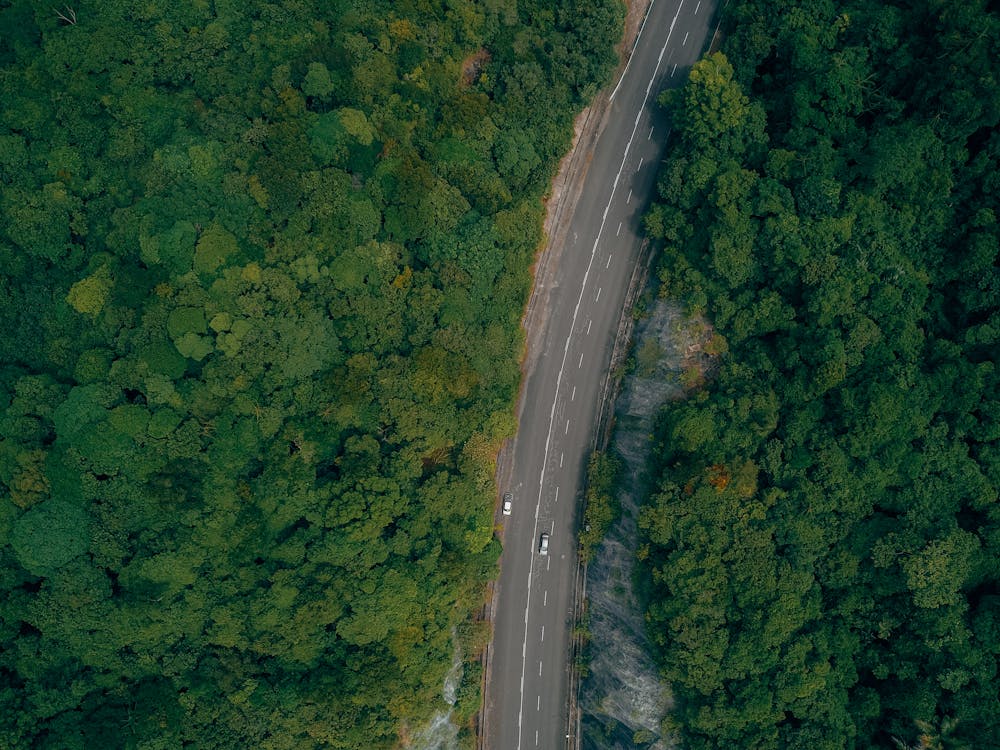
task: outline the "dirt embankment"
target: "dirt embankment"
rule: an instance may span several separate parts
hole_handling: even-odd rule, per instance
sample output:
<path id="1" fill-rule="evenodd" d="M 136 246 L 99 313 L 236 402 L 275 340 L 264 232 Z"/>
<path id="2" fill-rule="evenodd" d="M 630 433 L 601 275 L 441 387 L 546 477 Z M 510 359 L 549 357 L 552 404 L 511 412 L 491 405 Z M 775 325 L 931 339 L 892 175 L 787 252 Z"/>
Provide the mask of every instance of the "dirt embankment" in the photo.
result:
<path id="1" fill-rule="evenodd" d="M 526 337 L 526 351 L 522 366 L 525 375 L 532 369 L 541 351 L 542 341 L 548 314 L 548 298 L 562 254 L 569 225 L 577 204 L 589 166 L 594 146 L 606 123 L 609 110 L 609 95 L 623 74 L 651 0 L 627 0 L 624 34 L 616 49 L 619 59 L 619 64 L 610 82 L 575 119 L 572 146 L 561 162 L 546 201 L 546 214 L 543 226 L 545 239 L 539 250 L 533 270 L 534 283 L 523 320 Z"/>
<path id="2" fill-rule="evenodd" d="M 548 317 L 549 293 L 553 285 L 570 223 L 580 196 L 594 146 L 607 120 L 610 93 L 622 76 L 650 4 L 650 0 L 626 0 L 627 7 L 623 37 L 616 49 L 619 59 L 619 64 L 610 82 L 576 118 L 571 148 L 561 161 L 546 200 L 546 214 L 543 226 L 545 239 L 539 248 L 532 272 L 534 283 L 522 321 L 526 336 L 526 349 L 522 364 L 522 387 L 542 350 L 545 328 Z M 492 643 L 484 651 L 482 657 L 483 673 L 482 684 L 484 700 L 477 722 L 476 730 L 477 748 L 483 749 L 489 735 L 488 716 L 488 699 L 485 688 L 489 685 L 492 662 Z M 499 488 L 509 485 L 512 441 L 506 441 L 498 454 L 496 478 Z M 492 623 L 498 588 L 495 584 L 489 587 L 482 617 Z M 518 423 L 523 409 L 523 397 L 518 398 Z"/>

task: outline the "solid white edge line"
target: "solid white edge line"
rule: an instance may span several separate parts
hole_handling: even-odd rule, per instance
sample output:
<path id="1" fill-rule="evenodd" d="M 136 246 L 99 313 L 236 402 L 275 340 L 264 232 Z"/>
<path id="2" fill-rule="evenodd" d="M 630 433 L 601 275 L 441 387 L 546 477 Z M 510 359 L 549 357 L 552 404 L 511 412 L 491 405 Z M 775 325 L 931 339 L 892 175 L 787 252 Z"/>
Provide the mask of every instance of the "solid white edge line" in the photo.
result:
<path id="1" fill-rule="evenodd" d="M 624 78 L 628 71 L 629 66 L 635 50 L 638 46 L 639 41 L 646 22 L 656 0 L 651 0 L 637 35 L 624 70 L 621 77 L 609 97 L 609 102 L 613 100 Z"/>
<path id="2" fill-rule="evenodd" d="M 543 457 L 543 465 L 540 473 L 538 494 L 534 522 L 534 533 L 531 539 L 531 555 L 527 580 L 527 597 L 525 613 L 527 619 L 530 608 L 531 591 L 530 586 L 535 556 L 534 546 L 544 480 L 552 434 L 558 397 L 570 343 L 595 255 L 617 187 L 620 181 L 639 122 L 642 111 L 646 105 L 652 84 L 655 79 L 664 53 L 671 37 L 681 10 L 684 0 L 680 0 L 676 14 L 672 20 L 663 46 L 661 50 L 643 101 L 635 118 L 632 132 L 626 146 L 620 166 L 613 182 L 609 199 L 602 216 L 602 220 L 595 238 L 570 325 L 570 333 L 565 340 L 563 357 L 557 378 Z M 517 750 L 521 749 L 521 741 L 523 714 L 524 684 L 526 661 L 523 657 L 519 694 L 518 733 Z M 525 622 L 524 641 L 526 644 L 528 626 Z"/>

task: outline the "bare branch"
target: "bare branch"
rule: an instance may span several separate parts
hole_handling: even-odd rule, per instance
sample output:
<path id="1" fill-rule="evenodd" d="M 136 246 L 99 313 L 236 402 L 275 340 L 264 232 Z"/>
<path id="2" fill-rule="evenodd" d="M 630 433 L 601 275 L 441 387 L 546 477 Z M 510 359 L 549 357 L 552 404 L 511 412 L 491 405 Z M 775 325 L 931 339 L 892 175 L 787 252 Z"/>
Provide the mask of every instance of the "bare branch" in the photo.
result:
<path id="1" fill-rule="evenodd" d="M 60 12 L 59 10 L 55 10 L 57 17 L 62 21 L 70 25 L 74 25 L 77 23 L 77 19 L 75 11 L 67 5 L 64 9 L 64 12 Z"/>

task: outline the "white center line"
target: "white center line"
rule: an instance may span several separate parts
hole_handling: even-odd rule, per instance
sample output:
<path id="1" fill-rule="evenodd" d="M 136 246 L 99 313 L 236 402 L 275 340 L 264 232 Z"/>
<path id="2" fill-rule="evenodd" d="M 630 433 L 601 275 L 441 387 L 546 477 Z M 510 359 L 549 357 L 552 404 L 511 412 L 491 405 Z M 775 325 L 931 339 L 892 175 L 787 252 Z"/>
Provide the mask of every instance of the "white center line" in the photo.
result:
<path id="1" fill-rule="evenodd" d="M 606 269 L 609 268 L 612 257 L 613 254 L 609 254 L 608 260 L 606 264 Z"/>
<path id="2" fill-rule="evenodd" d="M 538 746 L 538 730 L 536 730 L 535 733 L 535 745 Z"/>
<path id="3" fill-rule="evenodd" d="M 560 456 L 560 461 L 559 465 L 561 469 L 563 467 L 564 457 L 564 453 L 561 453 Z"/>
<path id="4" fill-rule="evenodd" d="M 697 14 L 700 8 L 701 0 L 698 0 L 694 13 Z"/>
<path id="5" fill-rule="evenodd" d="M 556 485 L 554 502 L 558 503 L 559 487 L 560 486 L 557 486 Z"/>
<path id="6" fill-rule="evenodd" d="M 583 353 L 581 353 L 578 365 L 578 369 L 582 367 L 583 355 L 584 357 Z"/>
<path id="7" fill-rule="evenodd" d="M 684 38 L 683 43 L 682 41 L 682 46 L 686 45 L 686 42 L 690 33 L 686 32 Z"/>
<path id="8" fill-rule="evenodd" d="M 587 336 L 590 333 L 592 324 L 592 319 L 588 321 Z"/>
<path id="9" fill-rule="evenodd" d="M 640 171 L 638 170 L 641 169 L 643 163 L 643 159 L 644 158 L 640 157 L 639 163 L 637 168 L 636 171 Z"/>
<path id="10" fill-rule="evenodd" d="M 673 77 L 675 70 L 676 72 L 677 64 L 674 64 L 670 74 L 670 77 Z"/>
<path id="11" fill-rule="evenodd" d="M 540 677 L 542 674 L 542 669 L 543 663 L 540 659 L 539 664 L 539 671 L 538 673 Z"/>
<path id="12" fill-rule="evenodd" d="M 616 232 L 616 236 L 620 236 L 620 232 L 622 227 L 622 222 L 619 222 L 619 224 Z"/>
<path id="13" fill-rule="evenodd" d="M 644 99 L 637 111 L 634 120 L 633 129 L 625 148 L 619 168 L 612 183 L 610 196 L 602 215 L 602 220 L 593 243 L 582 283 L 571 321 L 570 332 L 574 328 L 582 304 L 587 282 L 612 202 L 626 165 L 630 150 L 648 101 L 667 47 L 682 9 L 684 0 L 679 1 L 675 15 L 672 20 L 652 74 L 647 85 Z M 561 383 L 567 359 L 571 336 L 567 336 L 564 342 L 564 350 L 561 364 L 557 376 L 554 399 L 550 409 L 550 416 L 544 449 L 542 453 L 543 461 L 539 476 L 534 525 L 537 532 L 548 455 Z M 516 749 L 520 750 L 523 725 L 523 709 L 526 660 L 523 656 L 519 690 L 518 729 Z M 530 609 L 531 597 L 530 593 L 535 555 L 531 554 L 526 579 L 528 594 L 525 609 L 526 621 L 522 640 L 527 641 L 528 629 L 527 616 Z M 613 98 L 618 86 L 608 98 Z M 534 545 L 535 534 L 529 544 Z M 579 364 L 582 368 L 582 354 Z"/>
<path id="14" fill-rule="evenodd" d="M 547 604 L 547 590 L 543 592 L 543 606 L 546 606 Z"/>
<path id="15" fill-rule="evenodd" d="M 602 288 L 599 288 L 596 295 L 595 300 L 595 302 L 599 301 L 600 296 L 601 294 Z"/>
<path id="16" fill-rule="evenodd" d="M 570 425 L 570 420 L 567 419 L 565 429 L 565 434 L 568 434 L 569 429 Z"/>
<path id="17" fill-rule="evenodd" d="M 547 571 L 550 567 L 551 563 L 551 557 L 547 557 Z"/>
<path id="18" fill-rule="evenodd" d="M 630 204 L 630 200 L 632 196 L 632 190 L 630 189 L 628 194 L 626 203 L 629 204 Z"/>
<path id="19" fill-rule="evenodd" d="M 575 400 L 576 388 L 576 386 L 574 386 L 571 395 L 571 401 Z"/>
<path id="20" fill-rule="evenodd" d="M 543 624 L 541 627 L 541 642 L 544 642 L 545 627 Z"/>
<path id="21" fill-rule="evenodd" d="M 652 126 L 647 137 L 647 140 L 650 140 L 653 133 L 654 128 Z"/>
<path id="22" fill-rule="evenodd" d="M 536 709 L 536 711 L 540 711 L 540 696 L 541 695 L 537 696 Z"/>

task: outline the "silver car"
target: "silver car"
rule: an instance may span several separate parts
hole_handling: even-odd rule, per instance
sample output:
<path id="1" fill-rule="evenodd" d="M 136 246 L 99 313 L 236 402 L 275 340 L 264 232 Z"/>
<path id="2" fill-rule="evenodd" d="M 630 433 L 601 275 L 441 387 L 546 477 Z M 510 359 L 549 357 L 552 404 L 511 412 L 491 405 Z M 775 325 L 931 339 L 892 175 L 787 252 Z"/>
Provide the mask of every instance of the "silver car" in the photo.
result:
<path id="1" fill-rule="evenodd" d="M 512 508 L 513 494 L 509 492 L 503 494 L 502 511 L 503 515 L 509 516 L 512 512 Z"/>
<path id="2" fill-rule="evenodd" d="M 543 532 L 540 537 L 539 548 L 539 554 L 544 556 L 548 554 L 549 540 L 549 532 Z"/>

